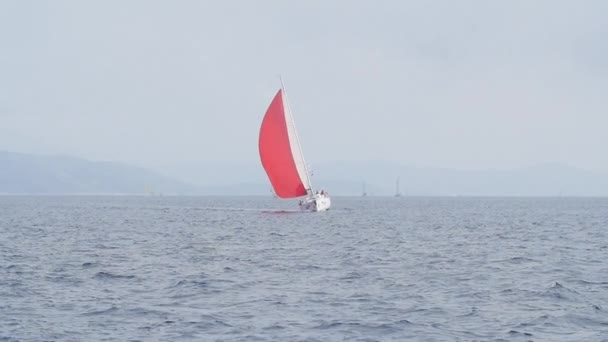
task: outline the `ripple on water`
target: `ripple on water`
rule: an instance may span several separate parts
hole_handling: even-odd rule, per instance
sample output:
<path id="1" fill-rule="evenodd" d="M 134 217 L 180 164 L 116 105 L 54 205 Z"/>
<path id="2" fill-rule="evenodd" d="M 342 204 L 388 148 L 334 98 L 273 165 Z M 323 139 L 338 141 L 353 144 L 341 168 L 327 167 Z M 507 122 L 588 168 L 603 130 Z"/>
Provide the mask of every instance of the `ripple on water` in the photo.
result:
<path id="1" fill-rule="evenodd" d="M 115 280 L 130 279 L 134 279 L 137 277 L 134 275 L 124 275 L 116 274 L 109 272 L 99 271 L 101 272 L 97 272 L 94 276 L 94 278 L 102 280 Z"/>

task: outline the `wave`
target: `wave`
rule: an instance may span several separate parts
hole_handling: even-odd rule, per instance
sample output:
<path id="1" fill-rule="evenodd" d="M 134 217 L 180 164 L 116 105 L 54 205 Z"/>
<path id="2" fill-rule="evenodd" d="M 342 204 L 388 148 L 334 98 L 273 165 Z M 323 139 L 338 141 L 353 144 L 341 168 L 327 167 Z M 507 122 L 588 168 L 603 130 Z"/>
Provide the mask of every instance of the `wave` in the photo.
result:
<path id="1" fill-rule="evenodd" d="M 133 275 L 119 275 L 107 272 L 104 272 L 102 271 L 95 274 L 94 277 L 98 279 L 133 279 L 137 277 Z"/>

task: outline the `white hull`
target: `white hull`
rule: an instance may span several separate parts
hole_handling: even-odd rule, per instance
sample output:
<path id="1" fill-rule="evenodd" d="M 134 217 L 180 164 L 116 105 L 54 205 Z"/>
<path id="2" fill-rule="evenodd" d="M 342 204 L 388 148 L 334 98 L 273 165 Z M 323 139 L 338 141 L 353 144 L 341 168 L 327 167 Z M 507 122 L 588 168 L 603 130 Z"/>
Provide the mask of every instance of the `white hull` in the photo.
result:
<path id="1" fill-rule="evenodd" d="M 325 194 L 321 195 L 322 194 L 317 194 L 307 197 L 306 199 L 300 202 L 299 207 L 300 205 L 300 210 L 305 211 L 316 212 L 329 210 L 331 205 L 331 200 L 329 196 Z"/>

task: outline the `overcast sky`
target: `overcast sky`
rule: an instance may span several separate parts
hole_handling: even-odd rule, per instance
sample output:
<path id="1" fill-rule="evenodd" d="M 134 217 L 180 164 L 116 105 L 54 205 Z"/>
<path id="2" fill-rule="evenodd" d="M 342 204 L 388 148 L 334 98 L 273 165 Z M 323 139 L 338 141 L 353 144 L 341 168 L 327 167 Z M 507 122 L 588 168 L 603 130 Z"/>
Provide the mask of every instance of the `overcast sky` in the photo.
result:
<path id="1" fill-rule="evenodd" d="M 516 167 L 545 162 L 558 162 L 591 169 L 608 170 L 608 1 L 398 1 L 322 0 L 294 1 L 27 1 L 0 1 L 0 150 L 40 153 L 68 154 L 96 160 L 113 160 L 145 165 L 204 160 L 258 161 L 257 138 L 262 117 L 279 84 L 278 74 L 283 75 L 307 161 L 386 159 L 415 165 L 466 168 Z"/>

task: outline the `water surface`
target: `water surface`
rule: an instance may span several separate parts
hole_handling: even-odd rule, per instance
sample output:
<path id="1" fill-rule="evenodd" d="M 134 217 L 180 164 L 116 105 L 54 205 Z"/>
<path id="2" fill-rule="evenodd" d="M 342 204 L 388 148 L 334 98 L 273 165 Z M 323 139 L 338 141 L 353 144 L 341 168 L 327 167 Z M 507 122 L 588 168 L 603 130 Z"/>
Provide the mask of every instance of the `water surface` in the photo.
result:
<path id="1" fill-rule="evenodd" d="M 608 341 L 608 199 L 544 198 L 333 198 L 334 209 L 325 213 L 293 213 L 296 202 L 260 197 L 22 197 L 0 196 L 0 341 L 392 341 Z"/>

